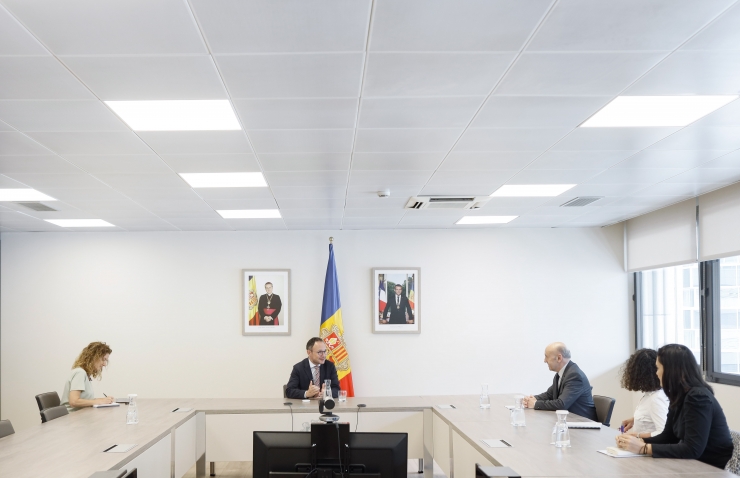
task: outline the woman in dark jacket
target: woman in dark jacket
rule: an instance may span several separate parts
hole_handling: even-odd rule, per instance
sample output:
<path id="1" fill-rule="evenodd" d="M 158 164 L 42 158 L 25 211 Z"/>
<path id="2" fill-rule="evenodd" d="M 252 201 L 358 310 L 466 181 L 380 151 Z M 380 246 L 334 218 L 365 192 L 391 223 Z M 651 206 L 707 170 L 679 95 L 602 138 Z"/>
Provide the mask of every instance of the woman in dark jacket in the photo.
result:
<path id="1" fill-rule="evenodd" d="M 695 459 L 719 468 L 724 468 L 733 454 L 733 445 L 726 419 L 720 406 L 714 396 L 712 388 L 705 382 L 692 352 L 685 345 L 670 344 L 659 348 L 656 363 L 658 377 L 670 403 L 666 424 L 662 433 L 656 436 L 642 439 L 624 434 L 617 437 L 617 447 L 636 453 L 651 455 L 657 458 L 678 458 Z"/>

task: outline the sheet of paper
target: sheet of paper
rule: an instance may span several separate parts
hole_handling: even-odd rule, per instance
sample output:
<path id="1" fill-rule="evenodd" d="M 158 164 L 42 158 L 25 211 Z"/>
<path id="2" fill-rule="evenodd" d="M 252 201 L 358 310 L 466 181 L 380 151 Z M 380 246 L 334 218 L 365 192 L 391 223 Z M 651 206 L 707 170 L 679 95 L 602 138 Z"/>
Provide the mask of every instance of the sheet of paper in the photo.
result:
<path id="1" fill-rule="evenodd" d="M 602 425 L 597 422 L 566 422 L 569 429 L 575 429 L 579 428 L 590 429 L 600 429 Z"/>
<path id="2" fill-rule="evenodd" d="M 172 411 L 175 412 L 179 413 L 182 412 L 188 412 L 192 410 L 192 407 L 188 407 L 190 408 L 178 408 Z"/>
<path id="3" fill-rule="evenodd" d="M 99 404 L 93 405 L 93 408 L 115 407 L 120 406 L 120 404 L 118 403 L 110 403 L 108 404 Z"/>
<path id="4" fill-rule="evenodd" d="M 489 447 L 494 448 L 507 448 L 512 446 L 507 442 L 501 439 L 482 439 L 484 440 L 480 440 Z"/>
<path id="5" fill-rule="evenodd" d="M 111 448 L 105 451 L 105 452 L 110 453 L 126 453 L 138 445 L 134 444 L 118 444 L 116 445 L 115 445 Z"/>
<path id="6" fill-rule="evenodd" d="M 441 405 L 438 405 L 439 408 L 444 409 L 453 409 L 457 408 L 453 405 L 445 404 Z"/>
<path id="7" fill-rule="evenodd" d="M 617 455 L 609 453 L 607 450 L 597 450 L 597 452 L 604 454 L 610 457 L 617 458 L 623 458 L 642 457 L 646 457 L 650 455 L 644 455 L 636 454 L 628 452 L 621 450 L 619 450 L 625 453 L 623 454 L 617 454 Z"/>

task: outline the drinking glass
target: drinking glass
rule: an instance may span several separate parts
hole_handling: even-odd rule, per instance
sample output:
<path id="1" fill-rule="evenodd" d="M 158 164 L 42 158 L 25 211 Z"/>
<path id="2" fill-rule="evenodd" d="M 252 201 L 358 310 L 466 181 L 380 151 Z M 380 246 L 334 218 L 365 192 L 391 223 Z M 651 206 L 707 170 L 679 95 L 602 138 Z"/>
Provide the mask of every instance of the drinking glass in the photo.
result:
<path id="1" fill-rule="evenodd" d="M 339 402 L 346 402 L 347 398 L 347 391 L 345 390 L 340 390 L 339 393 Z"/>

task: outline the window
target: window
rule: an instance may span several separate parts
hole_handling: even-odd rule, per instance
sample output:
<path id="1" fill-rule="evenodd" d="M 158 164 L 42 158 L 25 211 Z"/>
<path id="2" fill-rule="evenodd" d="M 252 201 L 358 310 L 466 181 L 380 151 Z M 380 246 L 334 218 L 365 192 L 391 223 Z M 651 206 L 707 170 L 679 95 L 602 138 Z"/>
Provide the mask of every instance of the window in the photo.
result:
<path id="1" fill-rule="evenodd" d="M 702 339 L 700 285 L 698 263 L 690 264 L 646 271 L 636 273 L 636 307 L 638 348 L 646 347 L 656 349 L 668 343 L 680 343 L 690 348 L 700 364 Z"/>
<path id="2" fill-rule="evenodd" d="M 707 358 L 707 378 L 711 381 L 730 384 L 740 385 L 740 302 L 739 298 L 740 284 L 740 256 L 736 256 L 707 262 L 705 264 L 706 285 L 709 298 L 707 302 L 707 326 L 706 347 L 708 351 Z"/>

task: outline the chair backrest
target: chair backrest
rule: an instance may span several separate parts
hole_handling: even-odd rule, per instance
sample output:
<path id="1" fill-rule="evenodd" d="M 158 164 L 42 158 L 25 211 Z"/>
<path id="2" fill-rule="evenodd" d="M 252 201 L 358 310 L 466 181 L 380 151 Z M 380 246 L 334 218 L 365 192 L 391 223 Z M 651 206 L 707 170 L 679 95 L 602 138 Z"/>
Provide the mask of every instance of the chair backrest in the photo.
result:
<path id="1" fill-rule="evenodd" d="M 597 420 L 605 426 L 609 427 L 611 417 L 615 403 L 615 399 L 610 397 L 603 396 L 597 395 L 593 395 L 594 404 L 596 409 Z"/>
<path id="2" fill-rule="evenodd" d="M 8 420 L 0 420 L 0 438 L 2 438 L 12 434 L 14 434 L 14 429 L 12 426 L 11 422 Z"/>
<path id="3" fill-rule="evenodd" d="M 40 411 L 50 408 L 55 407 L 60 405 L 60 398 L 57 392 L 47 392 L 35 396 L 39 410 Z"/>
<path id="4" fill-rule="evenodd" d="M 730 430 L 731 435 L 734 448 L 733 454 L 730 460 L 724 469 L 728 471 L 737 475 L 740 475 L 740 432 Z"/>
<path id="5" fill-rule="evenodd" d="M 69 414 L 68 410 L 66 406 L 58 406 L 50 408 L 40 411 L 41 415 L 42 423 L 44 423 Z"/>
<path id="6" fill-rule="evenodd" d="M 283 385 L 283 398 L 288 398 L 287 395 L 287 384 L 285 385 Z"/>

